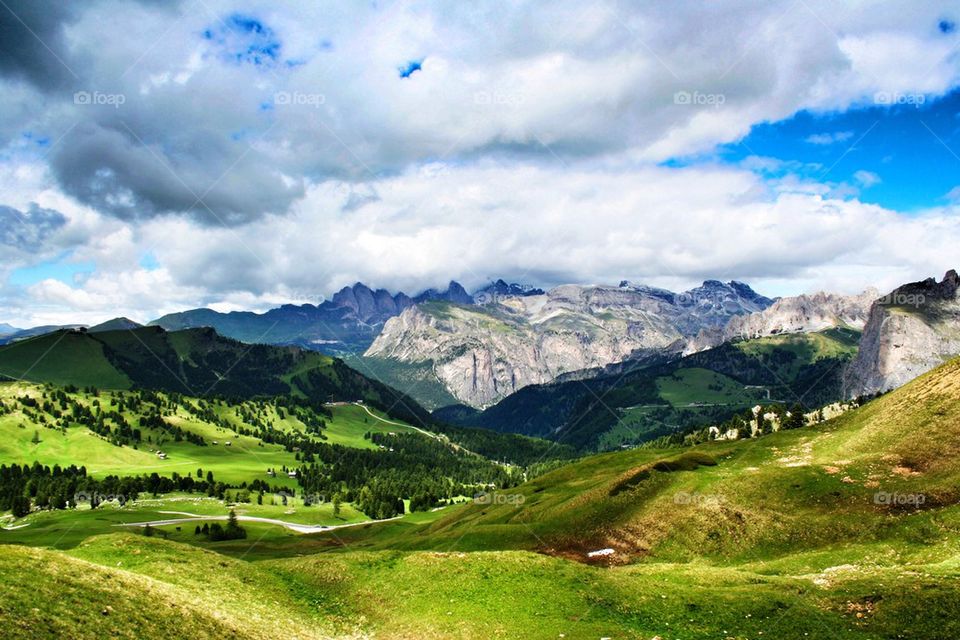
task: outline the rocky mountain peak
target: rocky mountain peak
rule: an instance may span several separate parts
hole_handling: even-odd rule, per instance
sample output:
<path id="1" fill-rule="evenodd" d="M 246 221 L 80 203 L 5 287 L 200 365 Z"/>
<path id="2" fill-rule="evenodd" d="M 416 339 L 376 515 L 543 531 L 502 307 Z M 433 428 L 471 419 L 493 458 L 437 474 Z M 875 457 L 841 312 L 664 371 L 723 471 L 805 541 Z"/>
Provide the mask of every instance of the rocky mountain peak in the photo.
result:
<path id="1" fill-rule="evenodd" d="M 434 300 L 451 302 L 459 304 L 474 304 L 474 299 L 458 282 L 451 280 L 448 285 L 446 291 L 441 291 L 431 288 L 419 294 L 413 298 L 415 303 L 420 303 Z"/>
<path id="2" fill-rule="evenodd" d="M 379 289 L 375 291 L 363 283 L 357 282 L 351 287 L 345 287 L 333 295 L 331 302 L 334 307 L 350 309 L 358 321 L 371 324 L 379 324 L 396 315 L 413 304 L 411 299 L 403 293 L 393 295 L 385 289 Z"/>
<path id="3" fill-rule="evenodd" d="M 507 283 L 504 279 L 499 279 L 489 285 L 474 292 L 473 296 L 474 300 L 477 304 L 488 304 L 497 302 L 507 298 L 541 295 L 545 294 L 544 290 L 533 286 L 516 283 Z"/>
<path id="4" fill-rule="evenodd" d="M 933 278 L 904 285 L 877 300 L 871 309 L 857 356 L 845 373 L 846 394 L 851 397 L 871 394 L 896 388 L 960 353 L 960 278 L 955 270 L 949 270 L 939 283 Z"/>

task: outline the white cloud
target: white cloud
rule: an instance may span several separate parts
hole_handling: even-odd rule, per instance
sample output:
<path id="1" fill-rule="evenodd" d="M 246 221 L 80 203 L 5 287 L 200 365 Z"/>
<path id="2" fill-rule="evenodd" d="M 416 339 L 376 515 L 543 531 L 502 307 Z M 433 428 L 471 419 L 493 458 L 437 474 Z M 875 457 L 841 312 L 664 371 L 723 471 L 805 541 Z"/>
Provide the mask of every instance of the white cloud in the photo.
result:
<path id="1" fill-rule="evenodd" d="M 857 170 L 853 175 L 855 181 L 863 188 L 869 188 L 881 183 L 882 181 L 879 175 L 873 172 L 865 170 Z"/>
<path id="2" fill-rule="evenodd" d="M 739 140 L 756 124 L 788 117 L 802 109 L 829 113 L 889 96 L 935 97 L 958 85 L 960 59 L 933 26 L 949 2 L 861 2 L 836 11 L 834 2 L 596 3 L 407 4 L 282 5 L 264 0 L 208 0 L 199 12 L 191 5 L 103 2 L 78 7 L 64 31 L 62 57 L 80 77 L 75 88 L 30 81 L 26 70 L 0 79 L 0 187 L 4 204 L 24 211 L 32 202 L 63 213 L 69 220 L 35 259 L 72 251 L 75 260 L 95 262 L 98 272 L 74 286 L 47 280 L 24 292 L 7 286 L 0 295 L 21 321 L 105 317 L 121 312 L 141 320 L 186 306 L 263 307 L 288 299 L 312 301 L 355 279 L 410 291 L 458 277 L 471 284 L 503 275 L 539 282 L 643 280 L 678 287 L 708 277 L 743 279 L 784 289 L 882 287 L 942 271 L 954 258 L 956 214 L 948 208 L 909 218 L 856 201 L 856 194 L 880 181 L 869 171 L 855 173 L 856 184 L 825 184 L 800 176 L 808 167 L 770 158 L 750 157 L 739 167 L 660 168 L 660 160 L 713 154 L 718 144 Z M 280 39 L 281 60 L 267 68 L 233 62 L 201 33 L 233 12 L 259 17 Z M 125 96 L 122 106 L 73 104 L 72 90 Z M 826 131 L 806 139 L 813 145 L 850 141 L 850 131 Z M 50 137 L 49 149 L 25 149 L 22 136 L 27 129 Z M 397 67 L 421 58 L 423 69 L 400 80 Z M 24 262 L 20 257 L 0 267 L 0 279 Z M 159 270 L 139 266 L 147 253 L 157 256 Z"/>
<path id="3" fill-rule="evenodd" d="M 408 293 L 455 278 L 470 287 L 500 276 L 548 285 L 569 281 L 615 283 L 622 278 L 680 289 L 708 278 L 744 280 L 773 295 L 818 289 L 858 291 L 871 284 L 888 289 L 906 281 L 938 274 L 953 264 L 960 233 L 956 212 L 944 208 L 908 218 L 876 206 L 797 189 L 771 192 L 753 172 L 716 166 L 695 168 L 627 167 L 600 172 L 581 167 L 482 164 L 478 166 L 415 169 L 373 184 L 380 198 L 348 212 L 340 209 L 350 198 L 350 185 L 333 182 L 313 186 L 289 216 L 274 216 L 237 229 L 203 227 L 177 218 L 160 218 L 144 226 L 138 239 L 122 252 L 135 256 L 150 248 L 164 267 L 150 272 L 132 263 L 71 286 L 53 281 L 39 283 L 28 293 L 42 311 L 34 319 L 102 319 L 122 313 L 144 321 L 166 312 L 204 304 L 227 310 L 242 308 L 264 309 L 284 301 L 316 302 L 354 279 Z"/>
<path id="4" fill-rule="evenodd" d="M 830 145 L 847 140 L 853 137 L 853 131 L 838 131 L 840 132 L 814 134 L 807 137 L 805 141 L 808 143 L 818 145 Z"/>

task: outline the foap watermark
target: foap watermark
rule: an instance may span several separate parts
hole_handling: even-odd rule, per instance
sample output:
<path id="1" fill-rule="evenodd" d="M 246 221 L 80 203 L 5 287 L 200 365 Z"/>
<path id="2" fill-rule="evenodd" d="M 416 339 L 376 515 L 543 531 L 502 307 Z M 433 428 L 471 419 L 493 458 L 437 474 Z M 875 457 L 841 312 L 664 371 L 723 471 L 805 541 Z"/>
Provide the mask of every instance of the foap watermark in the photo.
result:
<path id="1" fill-rule="evenodd" d="M 904 493 L 892 492 L 876 492 L 873 497 L 874 504 L 887 506 L 908 507 L 919 507 L 926 503 L 927 498 L 925 494 Z"/>
<path id="2" fill-rule="evenodd" d="M 309 93 L 294 91 L 295 92 L 282 91 L 274 94 L 274 104 L 280 106 L 304 106 L 318 108 L 326 103 L 325 95 L 320 93 Z"/>
<path id="3" fill-rule="evenodd" d="M 493 91 L 478 91 L 474 93 L 474 103 L 478 105 L 489 106 L 498 106 L 517 107 L 521 105 L 525 102 L 525 95 L 518 93 L 495 90 Z"/>
<path id="4" fill-rule="evenodd" d="M 918 107 L 922 106 L 926 101 L 926 96 L 922 93 L 911 93 L 879 91 L 874 94 L 873 98 L 874 104 L 882 106 L 912 105 Z"/>
<path id="5" fill-rule="evenodd" d="M 725 104 L 726 98 L 724 93 L 706 93 L 698 91 L 679 91 L 674 94 L 673 101 L 675 105 L 694 106 L 702 106 L 718 108 Z"/>
<path id="6" fill-rule="evenodd" d="M 734 295 L 728 291 L 704 290 L 694 290 L 677 294 L 674 298 L 674 303 L 679 306 L 685 307 L 708 308 L 722 308 L 728 305 L 735 305 Z"/>
<path id="7" fill-rule="evenodd" d="M 303 493 L 298 496 L 295 492 L 279 491 L 272 494 L 272 499 L 274 504 L 293 505 L 298 498 L 305 506 L 324 503 L 332 501 L 324 494 L 316 493 Z"/>
<path id="8" fill-rule="evenodd" d="M 697 492 L 679 492 L 674 495 L 673 500 L 674 504 L 681 505 L 719 505 L 727 501 L 724 496 L 717 494 L 705 494 Z"/>
<path id="9" fill-rule="evenodd" d="M 521 494 L 510 494 L 483 492 L 474 495 L 474 502 L 483 505 L 503 505 L 520 506 L 524 504 L 525 500 L 525 496 Z"/>
<path id="10" fill-rule="evenodd" d="M 86 106 L 111 106 L 118 109 L 126 102 L 126 98 L 125 94 L 119 93 L 105 93 L 97 91 L 78 91 L 74 93 L 73 100 L 75 105 Z"/>
<path id="11" fill-rule="evenodd" d="M 474 295 L 474 303 L 478 305 L 488 305 L 501 304 L 511 300 L 520 299 L 532 293 L 535 288 L 526 284 L 521 287 L 521 293 L 501 293 L 494 291 L 483 291 Z"/>
<path id="12" fill-rule="evenodd" d="M 308 304 L 312 304 L 316 306 L 321 305 L 328 300 L 324 295 L 315 292 L 294 290 L 289 293 L 289 300 L 291 303 Z"/>
<path id="13" fill-rule="evenodd" d="M 895 291 L 883 296 L 876 301 L 880 306 L 897 306 L 902 307 L 911 306 L 917 308 L 926 303 L 926 296 L 921 293 L 913 293 L 899 292 Z"/>
<path id="14" fill-rule="evenodd" d="M 74 505 L 79 505 L 83 503 L 88 503 L 94 506 L 106 502 L 118 502 L 121 506 L 130 501 L 130 497 L 123 494 L 102 493 L 93 491 L 78 491 L 73 498 Z"/>

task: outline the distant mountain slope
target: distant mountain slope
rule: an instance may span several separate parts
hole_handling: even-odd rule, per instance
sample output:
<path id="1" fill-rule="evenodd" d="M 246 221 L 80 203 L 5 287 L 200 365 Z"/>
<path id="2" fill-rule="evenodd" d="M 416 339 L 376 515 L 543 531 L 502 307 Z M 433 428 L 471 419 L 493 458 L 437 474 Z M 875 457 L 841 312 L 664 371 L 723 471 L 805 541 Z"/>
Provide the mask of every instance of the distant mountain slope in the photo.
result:
<path id="1" fill-rule="evenodd" d="M 0 376 L 37 382 L 116 389 L 142 388 L 176 392 L 197 396 L 218 395 L 243 398 L 291 393 L 324 401 L 346 401 L 363 400 L 395 417 L 417 424 L 433 423 L 429 414 L 413 400 L 383 384 L 365 377 L 339 360 L 316 352 L 297 348 L 246 344 L 218 335 L 213 329 L 197 329 L 169 332 L 159 327 L 144 327 L 137 329 L 92 333 L 85 331 L 63 330 L 0 347 Z"/>
<path id="2" fill-rule="evenodd" d="M 457 401 L 476 407 L 488 406 L 531 384 L 542 384 L 569 373 L 625 361 L 678 354 L 690 338 L 706 327 L 723 327 L 732 316 L 760 311 L 774 302 L 739 282 L 705 281 L 701 287 L 679 294 L 664 290 L 622 283 L 620 287 L 564 285 L 539 294 L 499 282 L 477 297 L 482 304 L 423 303 L 410 308 L 389 321 L 364 355 L 378 360 L 382 371 L 391 360 L 405 367 L 427 367 Z"/>
<path id="3" fill-rule="evenodd" d="M 821 292 L 779 299 L 766 309 L 749 314 L 731 317 L 725 327 L 705 329 L 687 345 L 685 352 L 690 353 L 717 346 L 732 340 L 742 340 L 789 333 L 811 333 L 838 327 L 847 327 L 862 331 L 866 323 L 871 305 L 880 295 L 876 289 L 869 289 L 860 294 L 850 296 Z"/>
<path id="4" fill-rule="evenodd" d="M 5 323 L 0 323 L 0 337 L 2 337 L 19 332 L 22 330 Z"/>
<path id="5" fill-rule="evenodd" d="M 43 325 L 25 329 L 19 329 L 12 333 L 5 335 L 0 335 L 0 345 L 7 344 L 20 340 L 53 332 L 62 329 L 79 329 L 84 327 L 84 325 L 77 324 L 75 325 Z"/>
<path id="6" fill-rule="evenodd" d="M 960 353 L 960 278 L 956 271 L 950 270 L 939 283 L 933 278 L 901 286 L 872 304 L 858 356 L 846 372 L 846 392 L 849 397 L 868 395 L 898 387 Z"/>
<path id="7" fill-rule="evenodd" d="M 235 311 L 223 313 L 208 309 L 196 309 L 167 315 L 148 323 L 171 331 L 191 328 L 212 327 L 222 335 L 249 343 L 280 344 L 294 344 L 334 355 L 362 353 L 378 334 L 385 321 L 413 305 L 414 300 L 402 292 L 395 295 L 381 289 L 373 290 L 360 282 L 350 287 L 344 287 L 329 300 L 320 304 L 286 305 L 261 313 Z M 460 301 L 469 296 L 458 283 L 452 282 L 446 292 L 429 290 L 416 297 L 420 301 L 438 299 Z"/>
<path id="8" fill-rule="evenodd" d="M 857 352 L 858 331 L 836 329 L 814 334 L 792 334 L 727 344 L 670 362 L 592 378 L 528 386 L 481 412 L 471 412 L 461 407 L 438 411 L 437 416 L 457 423 L 554 439 L 582 450 L 612 448 L 622 444 L 637 443 L 699 425 L 715 423 L 760 402 L 778 401 L 788 406 L 796 403 L 812 409 L 842 398 L 842 370 Z"/>
<path id="9" fill-rule="evenodd" d="M 92 333 L 97 333 L 109 331 L 126 330 L 141 328 L 143 325 L 136 322 L 125 317 L 118 317 L 88 328 L 88 331 Z"/>

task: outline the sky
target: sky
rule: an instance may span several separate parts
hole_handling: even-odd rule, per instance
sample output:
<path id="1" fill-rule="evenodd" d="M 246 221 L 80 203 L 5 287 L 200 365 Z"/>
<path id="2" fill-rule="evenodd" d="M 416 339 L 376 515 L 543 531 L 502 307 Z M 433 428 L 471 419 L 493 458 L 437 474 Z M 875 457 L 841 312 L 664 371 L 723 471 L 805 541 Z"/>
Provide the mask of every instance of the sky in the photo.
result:
<path id="1" fill-rule="evenodd" d="M 706 279 L 745 281 L 767 296 L 823 290 L 854 293 L 873 285 L 881 290 L 942 273 L 960 263 L 960 6 L 955 2 L 756 0 L 701 2 L 303 2 L 268 0 L 0 0 L 0 321 L 19 326 L 99 322 L 121 314 L 142 322 L 189 307 L 262 310 L 284 303 L 318 303 L 353 281 L 412 294 L 456 279 L 471 290 L 497 278 L 546 287 L 564 283 L 645 283 L 681 291 Z"/>

